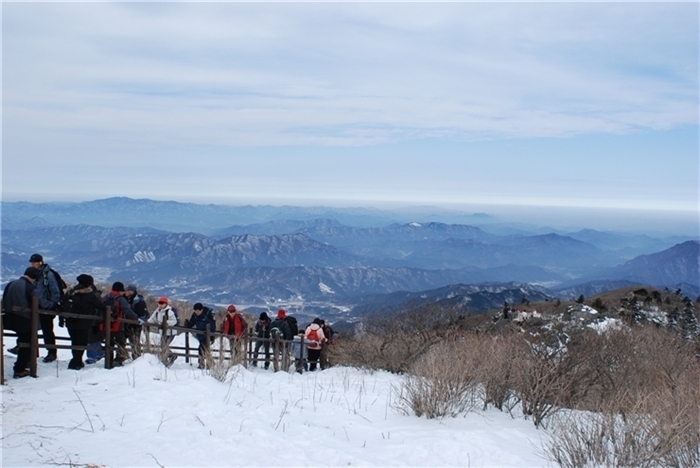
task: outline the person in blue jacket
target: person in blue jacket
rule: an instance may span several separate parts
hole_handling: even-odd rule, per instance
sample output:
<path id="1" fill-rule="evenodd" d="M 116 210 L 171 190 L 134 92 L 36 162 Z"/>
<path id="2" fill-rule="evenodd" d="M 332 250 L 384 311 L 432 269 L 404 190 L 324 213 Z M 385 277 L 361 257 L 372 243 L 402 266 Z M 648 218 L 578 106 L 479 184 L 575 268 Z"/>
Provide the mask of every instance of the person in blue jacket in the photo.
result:
<path id="1" fill-rule="evenodd" d="M 205 368 L 205 353 L 209 351 L 210 342 L 214 342 L 214 336 L 210 336 L 210 339 L 207 339 L 206 332 L 207 328 L 212 333 L 214 333 L 216 329 L 216 325 L 212 309 L 204 306 L 200 303 L 196 303 L 193 307 L 195 313 L 182 325 L 187 328 L 192 328 L 205 333 L 196 333 L 195 336 L 199 342 L 198 354 L 199 356 L 199 368 L 201 369 Z"/>

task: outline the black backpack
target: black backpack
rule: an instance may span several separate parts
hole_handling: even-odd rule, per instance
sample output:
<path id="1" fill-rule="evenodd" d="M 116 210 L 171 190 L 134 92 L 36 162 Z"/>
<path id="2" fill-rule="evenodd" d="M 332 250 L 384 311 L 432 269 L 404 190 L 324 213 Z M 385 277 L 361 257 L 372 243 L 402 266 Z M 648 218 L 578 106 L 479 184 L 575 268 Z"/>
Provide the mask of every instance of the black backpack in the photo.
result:
<path id="1" fill-rule="evenodd" d="M 295 317 L 291 316 L 287 316 L 286 319 L 291 331 L 292 337 L 296 336 L 299 332 L 297 319 Z"/>
<path id="2" fill-rule="evenodd" d="M 279 327 L 274 327 L 270 329 L 270 338 L 275 339 L 277 339 L 279 336 L 279 339 L 284 339 L 284 337 L 282 332 Z"/>
<path id="3" fill-rule="evenodd" d="M 63 298 L 65 294 L 65 290 L 69 287 L 68 286 L 57 271 L 50 267 L 49 266 L 48 271 L 44 275 L 44 280 L 48 282 L 48 272 L 50 272 L 54 275 L 60 290 L 60 295 L 59 304 L 57 304 L 57 307 L 60 307 L 60 302 Z"/>
<path id="4" fill-rule="evenodd" d="M 71 291 L 63 294 L 56 308 L 57 311 L 70 313 L 73 312 L 73 306 L 74 296 Z"/>
<path id="5" fill-rule="evenodd" d="M 172 311 L 176 321 L 175 325 L 172 326 L 180 326 L 180 322 L 179 313 L 176 308 L 175 308 L 171 306 L 171 308 L 170 310 Z M 169 312 L 166 312 L 166 322 L 169 318 Z"/>

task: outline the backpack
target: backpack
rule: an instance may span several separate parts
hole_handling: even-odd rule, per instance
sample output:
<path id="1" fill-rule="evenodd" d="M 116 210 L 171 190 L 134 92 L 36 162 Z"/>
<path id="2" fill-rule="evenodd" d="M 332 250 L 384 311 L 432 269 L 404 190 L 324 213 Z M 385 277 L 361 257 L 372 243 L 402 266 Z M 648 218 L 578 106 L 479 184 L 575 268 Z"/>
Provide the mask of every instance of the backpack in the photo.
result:
<path id="1" fill-rule="evenodd" d="M 285 320 L 286 320 L 289 325 L 291 332 L 292 336 L 295 336 L 299 334 L 298 325 L 296 318 L 292 316 L 287 316 Z"/>
<path id="2" fill-rule="evenodd" d="M 57 305 L 56 310 L 59 312 L 73 313 L 73 303 L 74 295 L 70 292 L 69 292 L 62 295 L 61 299 Z"/>
<path id="3" fill-rule="evenodd" d="M 171 326 L 180 326 L 180 321 L 179 314 L 176 308 L 175 308 L 171 306 L 171 309 L 170 309 L 175 317 L 176 321 L 174 325 Z M 168 312 L 166 312 L 166 320 L 169 319 Z"/>
<path id="4" fill-rule="evenodd" d="M 53 273 L 59 287 L 60 294 L 60 298 L 58 304 L 57 302 L 56 307 L 59 311 L 61 306 L 61 302 L 65 295 L 65 291 L 68 287 L 68 286 L 57 271 L 50 267 L 49 267 L 47 272 L 44 275 L 44 281 L 49 282 L 47 277 L 49 272 Z M 71 312 L 69 310 L 65 312 Z"/>
<path id="5" fill-rule="evenodd" d="M 312 328 L 309 332 L 307 339 L 308 340 L 318 342 L 320 343 L 320 338 L 318 334 L 318 329 L 316 329 Z"/>
<path id="6" fill-rule="evenodd" d="M 284 337 L 281 330 L 277 327 L 274 327 L 270 329 L 270 337 L 273 339 L 277 339 L 279 336 L 279 339 L 284 339 Z"/>
<path id="7" fill-rule="evenodd" d="M 111 307 L 112 313 L 111 311 L 112 321 L 110 329 L 113 333 L 120 331 L 121 323 L 116 320 L 124 317 L 119 301 L 113 296 L 110 295 L 102 302 L 107 306 Z M 105 327 L 104 322 L 100 322 L 99 327 L 100 331 L 104 331 Z"/>

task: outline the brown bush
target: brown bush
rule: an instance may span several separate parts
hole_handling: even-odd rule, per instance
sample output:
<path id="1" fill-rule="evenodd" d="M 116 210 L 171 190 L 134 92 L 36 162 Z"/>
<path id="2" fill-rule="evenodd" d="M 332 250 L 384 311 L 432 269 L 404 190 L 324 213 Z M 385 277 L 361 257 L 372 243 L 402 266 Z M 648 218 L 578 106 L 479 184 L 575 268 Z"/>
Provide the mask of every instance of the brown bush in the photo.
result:
<path id="1" fill-rule="evenodd" d="M 598 336 L 587 335 L 568 351 L 573 355 L 577 354 L 582 367 L 580 375 L 586 377 L 579 385 L 589 385 L 591 390 L 585 394 L 584 406 L 592 412 L 576 412 L 568 419 L 558 419 L 555 424 L 555 436 L 547 449 L 550 458 L 563 466 L 660 466 L 689 467 L 700 466 L 700 387 L 700 367 L 692 345 L 670 332 L 650 327 L 642 327 L 632 329 L 606 332 Z"/>
<path id="2" fill-rule="evenodd" d="M 408 308 L 392 314 L 376 314 L 365 319 L 362 332 L 352 337 L 340 339 L 334 347 L 333 358 L 338 364 L 377 370 L 381 369 L 396 373 L 404 373 L 434 345 L 455 336 L 456 324 L 458 317 L 458 309 L 441 307 L 436 305 L 428 305 L 415 308 Z"/>
<path id="3" fill-rule="evenodd" d="M 484 358 L 479 369 L 479 379 L 483 385 L 483 406 L 485 410 L 490 404 L 498 409 L 511 411 L 518 401 L 513 392 L 514 385 L 515 367 L 517 361 L 516 357 L 522 355 L 522 349 L 526 344 L 522 337 L 512 333 L 505 333 L 497 336 L 480 335 L 479 340 L 479 349 Z"/>
<path id="4" fill-rule="evenodd" d="M 411 367 L 399 391 L 400 401 L 418 416 L 424 415 L 428 418 L 454 416 L 475 407 L 480 397 L 479 370 L 482 366 L 483 355 L 478 348 L 478 340 L 466 340 L 458 343 L 443 341 L 435 345 L 416 362 Z"/>

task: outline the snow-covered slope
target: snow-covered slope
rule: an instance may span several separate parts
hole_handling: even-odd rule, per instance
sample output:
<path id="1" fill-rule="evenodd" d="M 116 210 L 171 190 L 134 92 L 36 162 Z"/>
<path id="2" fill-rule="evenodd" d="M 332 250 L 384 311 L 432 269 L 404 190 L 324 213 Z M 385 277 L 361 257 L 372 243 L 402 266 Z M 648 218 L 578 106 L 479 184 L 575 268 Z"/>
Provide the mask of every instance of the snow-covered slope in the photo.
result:
<path id="1" fill-rule="evenodd" d="M 381 372 L 371 373 L 349 368 L 334 368 L 321 372 L 298 374 L 238 368 L 233 379 L 224 384 L 180 359 L 168 370 L 153 356 L 145 356 L 123 367 L 107 371 L 96 364 L 77 372 L 66 370 L 67 356 L 62 353 L 58 364 L 40 364 L 38 379 L 11 380 L 2 390 L 2 461 L 4 467 L 27 466 L 360 466 L 496 466 L 500 467 L 549 466 L 539 453 L 549 434 L 535 428 L 532 422 L 494 410 L 473 412 L 453 419 L 431 420 L 401 413 L 395 408 L 399 398 L 394 390 L 400 384 L 401 376 Z M 6 355 L 6 365 L 13 363 L 13 356 Z"/>

